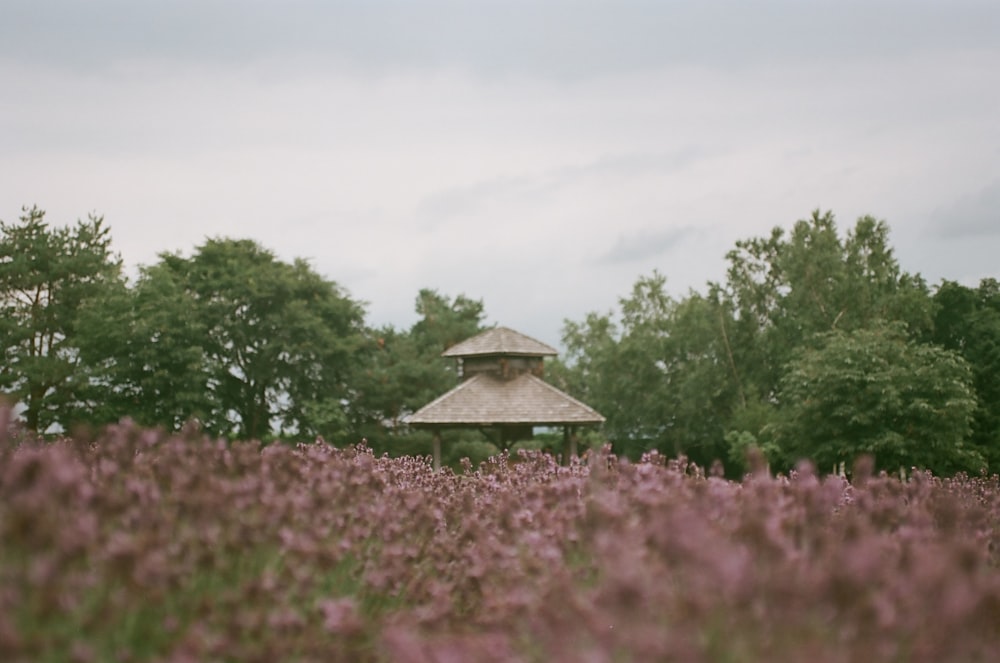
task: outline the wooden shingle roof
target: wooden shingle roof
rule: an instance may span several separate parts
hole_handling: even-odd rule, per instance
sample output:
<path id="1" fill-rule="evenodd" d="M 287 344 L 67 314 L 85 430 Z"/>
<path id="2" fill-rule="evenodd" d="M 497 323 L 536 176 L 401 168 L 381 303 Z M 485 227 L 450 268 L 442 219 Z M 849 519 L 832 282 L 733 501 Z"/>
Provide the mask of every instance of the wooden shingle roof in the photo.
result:
<path id="1" fill-rule="evenodd" d="M 487 355 L 510 355 L 536 357 L 554 356 L 558 353 L 554 348 L 521 333 L 505 327 L 495 327 L 457 344 L 442 353 L 442 357 L 465 357 Z"/>
<path id="2" fill-rule="evenodd" d="M 477 425 L 503 424 L 543 425 L 600 424 L 606 419 L 593 409 L 528 372 L 509 381 L 486 374 L 475 375 L 414 413 L 406 420 L 409 424 L 419 426 Z"/>

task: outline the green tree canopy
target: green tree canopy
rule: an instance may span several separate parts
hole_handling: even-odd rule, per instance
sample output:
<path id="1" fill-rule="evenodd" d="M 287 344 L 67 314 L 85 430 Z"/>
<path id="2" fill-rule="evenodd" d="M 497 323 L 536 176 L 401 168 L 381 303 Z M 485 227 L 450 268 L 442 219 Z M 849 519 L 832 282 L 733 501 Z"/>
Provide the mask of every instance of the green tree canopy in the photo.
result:
<path id="1" fill-rule="evenodd" d="M 164 254 L 160 264 L 181 286 L 192 307 L 208 367 L 208 387 L 224 420 L 211 423 L 225 433 L 246 438 L 259 438 L 272 433 L 272 429 L 301 436 L 343 436 L 346 424 L 342 403 L 348 397 L 348 382 L 362 339 L 363 309 L 334 283 L 321 277 L 303 259 L 288 263 L 277 260 L 272 253 L 251 240 L 210 239 L 189 258 Z"/>
<path id="2" fill-rule="evenodd" d="M 482 331 L 485 315 L 483 302 L 460 295 L 453 298 L 431 289 L 421 289 L 415 301 L 415 311 L 419 317 L 409 330 L 399 330 L 391 326 L 369 330 L 365 363 L 360 367 L 353 381 L 354 394 L 351 406 L 353 423 L 358 436 L 367 438 L 376 448 L 382 448 L 387 436 L 400 434 L 405 417 L 456 385 L 457 379 L 453 361 L 441 359 L 444 350 Z"/>
<path id="3" fill-rule="evenodd" d="M 424 288 L 419 291 L 415 305 L 415 310 L 419 318 L 410 330 L 410 334 L 421 350 L 438 355 L 452 346 L 475 335 L 483 330 L 483 323 L 485 312 L 482 300 L 474 300 L 462 294 L 450 298 L 433 289 Z"/>
<path id="4" fill-rule="evenodd" d="M 744 390 L 765 401 L 774 396 L 785 366 L 796 350 L 816 335 L 835 330 L 849 331 L 868 328 L 886 321 L 902 321 L 914 336 L 931 328 L 932 305 L 928 288 L 920 276 L 911 276 L 900 269 L 889 243 L 889 229 L 886 223 L 865 215 L 841 240 L 833 213 L 815 211 L 809 219 L 798 221 L 787 236 L 782 228 L 775 228 L 768 237 L 740 240 L 727 256 L 729 265 L 725 284 L 711 286 L 732 318 L 732 346 Z"/>
<path id="5" fill-rule="evenodd" d="M 363 346 L 363 309 L 334 283 L 321 277 L 304 261 L 284 262 L 252 240 L 210 239 L 189 257 L 164 253 L 157 264 L 145 269 L 130 295 L 107 301 L 110 311 L 118 311 L 124 325 L 103 343 L 88 344 L 88 357 L 104 359 L 103 381 L 110 392 L 104 400 L 121 408 L 118 416 L 138 414 L 143 422 L 174 428 L 191 416 L 212 434 L 263 440 L 274 434 L 298 438 L 346 439 L 348 425 L 346 407 L 350 394 L 350 382 Z"/>
<path id="6" fill-rule="evenodd" d="M 817 346 L 802 349 L 782 377 L 779 398 L 781 416 L 774 422 L 775 438 L 788 460 L 809 458 L 825 471 L 840 463 L 852 464 L 860 455 L 873 455 L 878 467 L 889 471 L 914 467 L 944 473 L 983 468 L 984 457 L 966 444 L 976 404 L 969 365 L 958 355 L 937 346 L 911 341 L 899 324 L 845 332 L 830 332 L 819 338 Z"/>
<path id="7" fill-rule="evenodd" d="M 931 339 L 942 346 L 963 356 L 971 367 L 978 402 L 973 421 L 971 442 L 987 458 L 991 471 L 1000 470 L 1000 284 L 994 279 L 983 279 L 977 288 L 970 288 L 954 282 L 945 281 L 935 290 L 934 301 L 937 307 Z"/>
<path id="8" fill-rule="evenodd" d="M 695 293 L 678 302 L 666 293 L 666 277 L 657 272 L 637 280 L 630 295 L 619 300 L 619 315 L 590 313 L 582 323 L 566 321 L 562 340 L 567 349 L 564 362 L 552 362 L 551 379 L 560 387 L 594 407 L 606 417 L 605 431 L 619 451 L 633 457 L 653 447 L 669 454 L 685 454 L 697 462 L 709 463 L 721 454 L 725 425 L 735 405 L 737 383 L 730 377 L 724 338 L 719 327 L 721 310 L 710 300 Z"/>
<path id="9" fill-rule="evenodd" d="M 134 286 L 111 289 L 82 316 L 79 335 L 84 374 L 74 417 L 76 421 L 93 425 L 113 423 L 126 416 L 145 426 L 160 426 L 176 431 L 188 421 L 195 420 L 210 426 L 223 419 L 220 405 L 209 389 L 211 374 L 204 347 L 206 335 L 203 318 L 197 315 L 181 278 L 162 263 L 142 268 Z"/>
<path id="10" fill-rule="evenodd" d="M 889 245 L 887 224 L 864 216 L 842 238 L 832 214 L 816 212 L 795 224 L 790 233 L 776 227 L 768 236 L 741 240 L 727 256 L 729 266 L 724 283 L 709 283 L 706 295 L 694 292 L 677 301 L 665 292 L 665 278 L 658 273 L 638 279 L 630 295 L 619 300 L 619 313 L 591 313 L 581 322 L 566 321 L 564 329 L 565 363 L 556 363 L 552 375 L 564 389 L 600 410 L 607 418 L 606 430 L 622 451 L 632 454 L 653 446 L 668 454 L 683 453 L 701 464 L 726 459 L 731 469 L 740 466 L 748 446 L 761 446 L 774 455 L 778 451 L 770 424 L 776 417 L 777 397 L 790 362 L 805 348 L 817 347 L 831 331 L 852 332 L 898 322 L 913 339 L 930 330 L 933 306 L 925 282 L 900 270 Z"/>
<path id="11" fill-rule="evenodd" d="M 32 431 L 45 431 L 54 426 L 67 427 L 66 406 L 74 400 L 75 379 L 80 363 L 77 331 L 82 311 L 108 289 L 122 282 L 120 259 L 112 253 L 110 234 L 101 217 L 92 215 L 74 226 L 52 227 L 46 222 L 44 210 L 26 207 L 18 223 L 0 222 L 0 303 L 4 311 L 0 319 L 0 345 L 3 351 L 3 366 L 0 370 L 0 388 L 23 405 L 25 424 Z"/>

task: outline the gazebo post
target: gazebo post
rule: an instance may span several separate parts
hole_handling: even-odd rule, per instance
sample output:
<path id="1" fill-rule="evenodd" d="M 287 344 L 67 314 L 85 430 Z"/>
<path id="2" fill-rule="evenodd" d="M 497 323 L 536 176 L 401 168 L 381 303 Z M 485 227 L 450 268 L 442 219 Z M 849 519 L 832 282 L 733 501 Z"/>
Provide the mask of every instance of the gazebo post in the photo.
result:
<path id="1" fill-rule="evenodd" d="M 439 471 L 441 467 L 441 435 L 439 430 L 435 429 L 433 435 L 433 468 L 435 471 Z"/>
<path id="2" fill-rule="evenodd" d="M 574 428 L 568 425 L 564 425 L 563 446 L 563 465 L 568 465 L 571 463 L 571 459 L 577 455 L 577 439 Z"/>

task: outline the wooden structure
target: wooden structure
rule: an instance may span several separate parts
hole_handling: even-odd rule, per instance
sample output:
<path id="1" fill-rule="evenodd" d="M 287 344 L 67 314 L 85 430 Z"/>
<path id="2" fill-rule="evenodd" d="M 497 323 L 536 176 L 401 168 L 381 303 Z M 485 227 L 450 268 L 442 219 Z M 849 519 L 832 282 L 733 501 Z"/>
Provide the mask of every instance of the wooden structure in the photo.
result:
<path id="1" fill-rule="evenodd" d="M 455 345 L 444 352 L 441 356 L 456 359 L 460 378 L 458 386 L 426 405 L 408 417 L 407 424 L 432 430 L 434 434 L 434 467 L 439 469 L 441 461 L 441 430 L 448 428 L 473 428 L 498 430 L 502 446 L 532 437 L 534 426 L 562 426 L 564 431 L 564 456 L 576 455 L 575 427 L 585 425 L 597 425 L 606 420 L 599 413 L 544 381 L 544 357 L 558 354 L 554 348 L 506 327 L 495 327 Z"/>

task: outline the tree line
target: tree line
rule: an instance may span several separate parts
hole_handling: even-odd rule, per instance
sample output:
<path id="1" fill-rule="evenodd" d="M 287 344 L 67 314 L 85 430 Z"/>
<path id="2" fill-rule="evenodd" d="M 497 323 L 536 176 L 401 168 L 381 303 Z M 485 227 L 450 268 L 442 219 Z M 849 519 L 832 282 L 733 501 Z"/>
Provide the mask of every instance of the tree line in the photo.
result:
<path id="1" fill-rule="evenodd" d="M 568 352 L 548 368 L 548 379 L 608 417 L 598 442 L 610 440 L 618 452 L 632 456 L 654 449 L 708 466 L 720 459 L 731 473 L 742 472 L 749 451 L 756 448 L 775 469 L 789 469 L 800 458 L 812 458 L 825 472 L 869 453 L 883 469 L 918 466 L 946 473 L 1000 468 L 1000 285 L 990 278 L 973 288 L 946 281 L 933 288 L 898 267 L 884 222 L 864 216 L 841 237 L 832 214 L 816 212 L 790 229 L 739 241 L 728 254 L 725 279 L 679 298 L 668 295 L 662 273 L 641 276 L 613 310 L 565 322 L 562 341 Z M 0 221 L 1 393 L 18 404 L 25 427 L 40 432 L 99 426 L 128 417 L 143 425 L 174 430 L 193 423 L 210 434 L 229 438 L 349 441 L 365 438 L 378 450 L 426 453 L 424 436 L 404 426 L 404 417 L 455 384 L 454 367 L 438 357 L 444 349 L 484 329 L 483 301 L 423 289 L 416 296 L 417 322 L 407 329 L 367 326 L 363 304 L 301 259 L 286 263 L 251 239 L 209 238 L 188 255 L 165 253 L 127 280 L 103 219 L 95 215 L 64 228 L 49 225 L 42 210 L 32 206 L 14 224 Z M 455 449 L 485 442 L 473 434 L 457 434 Z"/>
<path id="2" fill-rule="evenodd" d="M 728 254 L 725 279 L 677 300 L 666 293 L 666 278 L 659 273 L 641 277 L 614 310 L 565 323 L 563 342 L 569 352 L 553 373 L 557 383 L 606 415 L 605 433 L 630 455 L 652 447 L 669 454 L 682 453 L 706 467 L 721 459 L 731 473 L 744 470 L 748 452 L 755 448 L 774 469 L 791 470 L 799 459 L 810 458 L 824 471 L 850 467 L 858 457 L 872 455 L 879 468 L 892 472 L 917 466 L 943 473 L 1000 469 L 1000 284 L 986 278 L 974 289 L 948 280 L 931 289 L 921 277 L 901 270 L 890 246 L 888 224 L 866 215 L 841 237 L 833 213 L 816 212 L 787 231 L 776 227 L 769 236 L 740 240 Z"/>
<path id="3" fill-rule="evenodd" d="M 40 433 L 106 425 L 127 417 L 142 425 L 176 430 L 192 423 L 211 435 L 235 439 L 356 441 L 364 437 L 377 441 L 402 431 L 401 418 L 454 385 L 454 370 L 438 357 L 445 348 L 483 329 L 483 303 L 460 295 L 452 298 L 428 289 L 419 291 L 416 306 L 420 319 L 409 330 L 365 325 L 363 304 L 301 259 L 286 263 L 253 240 L 210 238 L 188 255 L 162 252 L 154 264 L 141 267 L 134 281 L 125 277 L 121 258 L 112 251 L 109 227 L 97 215 L 65 227 L 49 226 L 44 211 L 32 206 L 15 223 L 0 222 L 0 345 L 4 354 L 0 374 L 0 392 L 17 405 L 26 428 Z"/>

